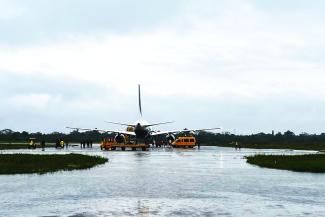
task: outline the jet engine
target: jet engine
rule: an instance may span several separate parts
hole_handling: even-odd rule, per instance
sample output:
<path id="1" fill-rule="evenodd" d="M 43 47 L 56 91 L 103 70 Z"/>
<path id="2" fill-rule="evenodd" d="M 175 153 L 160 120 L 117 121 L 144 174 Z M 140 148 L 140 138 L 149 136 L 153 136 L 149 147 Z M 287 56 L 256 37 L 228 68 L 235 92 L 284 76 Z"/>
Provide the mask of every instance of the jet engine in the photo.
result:
<path id="1" fill-rule="evenodd" d="M 126 140 L 124 135 L 122 134 L 117 134 L 114 139 L 116 139 L 114 140 L 118 143 L 125 143 Z"/>
<path id="2" fill-rule="evenodd" d="M 175 140 L 175 136 L 172 134 L 167 134 L 165 140 L 166 138 L 166 142 L 169 144 L 170 144 Z"/>
<path id="3" fill-rule="evenodd" d="M 196 132 L 194 131 L 186 131 L 189 129 L 185 128 L 184 129 L 185 132 L 182 133 L 184 137 L 185 136 L 192 136 L 196 135 Z"/>

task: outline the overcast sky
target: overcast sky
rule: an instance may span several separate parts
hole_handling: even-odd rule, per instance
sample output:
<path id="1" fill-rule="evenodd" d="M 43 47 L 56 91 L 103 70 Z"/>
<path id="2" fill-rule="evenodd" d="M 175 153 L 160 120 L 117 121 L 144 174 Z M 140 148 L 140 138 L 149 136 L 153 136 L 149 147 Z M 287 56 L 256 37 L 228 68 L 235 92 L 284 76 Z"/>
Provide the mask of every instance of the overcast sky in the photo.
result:
<path id="1" fill-rule="evenodd" d="M 325 2 L 320 0 L 223 0 L 202 0 L 198 1 L 182 0 L 153 1 L 149 0 L 122 0 L 116 1 L 98 0 L 0 0 L 0 129 L 8 128 L 19 131 L 25 130 L 47 132 L 57 131 L 68 132 L 64 126 L 93 127 L 121 130 L 119 126 L 107 125 L 104 120 L 133 123 L 139 117 L 137 99 L 137 83 L 142 84 L 143 117 L 150 122 L 175 120 L 174 124 L 162 126 L 159 130 L 223 126 L 223 130 L 243 134 L 291 130 L 297 133 L 305 132 L 312 133 L 325 132 L 325 27 Z"/>

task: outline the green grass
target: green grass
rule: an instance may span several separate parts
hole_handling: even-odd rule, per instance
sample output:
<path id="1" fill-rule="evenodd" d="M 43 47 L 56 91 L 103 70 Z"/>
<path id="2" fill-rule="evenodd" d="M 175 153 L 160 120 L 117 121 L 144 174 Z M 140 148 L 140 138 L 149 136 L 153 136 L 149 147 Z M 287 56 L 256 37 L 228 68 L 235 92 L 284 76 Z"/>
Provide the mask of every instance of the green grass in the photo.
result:
<path id="1" fill-rule="evenodd" d="M 28 144 L 26 143 L 0 143 L 0 150 L 11 149 L 26 149 L 28 146 Z"/>
<path id="2" fill-rule="evenodd" d="M 321 150 L 325 150 L 325 144 L 306 144 L 302 145 L 294 144 L 241 144 L 241 148 L 261 149 L 284 149 L 303 150 L 317 150 L 317 151 Z M 225 147 L 235 147 L 234 144 L 219 144 L 216 146 Z"/>
<path id="3" fill-rule="evenodd" d="M 97 156 L 93 156 L 78 154 L 67 154 L 63 155 L 57 154 L 46 155 L 32 154 L 0 154 L 0 174 L 25 174 L 34 173 L 43 174 L 49 172 L 63 171 L 67 171 L 79 169 L 87 169 L 93 167 L 97 165 L 107 163 L 108 159 L 101 157 Z"/>
<path id="4" fill-rule="evenodd" d="M 23 143 L 15 142 L 11 143 L 7 142 L 8 143 L 0 143 L 0 150 L 15 149 L 27 149 L 29 145 L 29 143 Z M 55 147 L 55 144 L 53 143 L 46 143 L 45 148 L 46 148 L 53 147 L 51 148 Z M 37 148 L 41 148 L 41 145 L 38 143 L 36 143 L 36 146 Z"/>
<path id="5" fill-rule="evenodd" d="M 248 163 L 260 166 L 261 167 L 271 168 L 302 172 L 325 173 L 325 154 L 308 154 L 306 155 L 263 155 L 247 156 L 246 158 Z"/>

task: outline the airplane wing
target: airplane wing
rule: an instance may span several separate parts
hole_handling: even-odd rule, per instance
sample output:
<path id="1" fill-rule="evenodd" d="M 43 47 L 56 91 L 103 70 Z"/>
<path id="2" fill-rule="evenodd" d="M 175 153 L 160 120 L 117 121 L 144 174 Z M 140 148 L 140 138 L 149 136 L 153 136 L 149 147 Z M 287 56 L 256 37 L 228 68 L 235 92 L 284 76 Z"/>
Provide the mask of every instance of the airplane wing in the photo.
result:
<path id="1" fill-rule="evenodd" d="M 66 128 L 74 130 L 89 131 L 96 131 L 106 133 L 106 132 L 111 133 L 115 133 L 129 135 L 135 136 L 135 133 L 134 132 L 124 131 L 123 131 L 107 130 L 95 128 L 94 129 L 86 128 L 78 128 L 70 127 L 66 127 Z"/>
<path id="2" fill-rule="evenodd" d="M 170 131 L 152 132 L 151 135 L 154 136 L 158 135 L 171 134 L 175 133 L 188 132 L 193 132 L 202 131 L 213 130 L 222 129 L 218 127 L 219 128 L 213 128 L 197 129 L 186 129 L 180 130 Z"/>
<path id="3" fill-rule="evenodd" d="M 107 123 L 118 125 L 131 127 L 135 127 L 135 125 L 134 124 L 130 124 L 117 122 L 104 121 Z M 160 125 L 172 123 L 175 121 L 166 121 L 168 122 L 152 123 L 154 124 L 141 125 L 144 127 L 148 127 Z"/>

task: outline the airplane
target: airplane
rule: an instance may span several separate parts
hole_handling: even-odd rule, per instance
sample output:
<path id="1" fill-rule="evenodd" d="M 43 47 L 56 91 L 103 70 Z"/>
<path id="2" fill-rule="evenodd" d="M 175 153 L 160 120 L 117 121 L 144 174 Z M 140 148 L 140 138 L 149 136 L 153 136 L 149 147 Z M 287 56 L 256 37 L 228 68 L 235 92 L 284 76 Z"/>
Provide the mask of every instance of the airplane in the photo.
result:
<path id="1" fill-rule="evenodd" d="M 142 114 L 141 93 L 141 88 L 139 83 L 138 88 L 138 96 L 139 110 L 140 118 L 132 124 L 116 122 L 104 121 L 107 123 L 114 124 L 127 127 L 127 131 L 121 131 L 101 129 L 96 128 L 92 129 L 86 128 L 66 127 L 66 128 L 79 131 L 79 130 L 86 131 L 95 131 L 109 133 L 115 133 L 118 135 L 114 138 L 120 142 L 126 139 L 124 135 L 131 136 L 135 137 L 136 143 L 139 141 L 143 141 L 147 142 L 155 136 L 164 135 L 168 138 L 172 138 L 174 133 L 180 133 L 184 132 L 186 133 L 202 131 L 210 130 L 214 130 L 221 129 L 220 127 L 201 129 L 187 129 L 168 131 L 153 131 L 150 127 L 166 124 L 173 123 L 173 121 L 160 122 L 151 124 L 142 118 Z"/>

